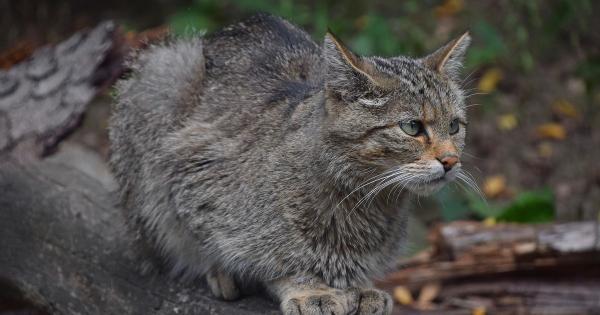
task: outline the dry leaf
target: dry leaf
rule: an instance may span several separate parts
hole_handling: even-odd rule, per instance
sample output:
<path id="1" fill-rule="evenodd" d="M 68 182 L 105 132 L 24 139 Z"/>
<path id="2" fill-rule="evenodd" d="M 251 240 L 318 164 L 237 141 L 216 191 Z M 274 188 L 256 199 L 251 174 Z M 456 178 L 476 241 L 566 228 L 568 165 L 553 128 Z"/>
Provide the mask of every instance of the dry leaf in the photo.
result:
<path id="1" fill-rule="evenodd" d="M 162 41 L 169 36 L 170 29 L 166 26 L 161 26 L 153 28 L 140 32 L 129 31 L 125 33 L 124 38 L 127 45 L 134 49 L 140 49 L 144 48 L 153 43 L 156 43 Z"/>
<path id="2" fill-rule="evenodd" d="M 577 108 L 571 103 L 563 99 L 554 102 L 552 106 L 553 112 L 558 115 L 570 118 L 578 118 L 580 114 Z"/>
<path id="3" fill-rule="evenodd" d="M 462 0 L 445 0 L 444 3 L 436 7 L 435 8 L 435 14 L 438 18 L 441 17 L 446 17 L 454 15 L 459 12 L 464 8 L 464 1 Z"/>
<path id="4" fill-rule="evenodd" d="M 37 45 L 31 41 L 25 40 L 15 44 L 10 48 L 6 51 L 0 52 L 0 69 L 9 69 L 14 65 L 23 61 L 31 56 Z"/>
<path id="5" fill-rule="evenodd" d="M 569 92 L 576 95 L 583 95 L 586 91 L 586 86 L 585 81 L 579 78 L 574 77 L 570 77 L 566 82 L 566 87 Z"/>
<path id="6" fill-rule="evenodd" d="M 538 153 L 541 157 L 548 158 L 552 156 L 553 152 L 553 148 L 551 143 L 546 141 L 539 143 L 537 150 L 538 148 Z"/>
<path id="7" fill-rule="evenodd" d="M 483 191 L 489 198 L 493 198 L 498 196 L 506 190 L 506 178 L 502 175 L 497 175 L 486 178 L 483 187 Z"/>
<path id="8" fill-rule="evenodd" d="M 393 296 L 396 302 L 397 301 L 399 304 L 404 305 L 411 305 L 413 302 L 413 298 L 411 293 L 406 287 L 402 286 L 398 286 L 394 288 L 393 292 Z"/>
<path id="9" fill-rule="evenodd" d="M 472 311 L 472 315 L 484 315 L 486 314 L 486 310 L 485 307 L 480 306 L 475 308 Z"/>
<path id="10" fill-rule="evenodd" d="M 538 126 L 536 131 L 538 136 L 544 139 L 563 140 L 566 138 L 566 130 L 561 124 L 557 123 L 546 123 Z"/>
<path id="11" fill-rule="evenodd" d="M 511 113 L 512 114 L 506 114 L 499 116 L 497 121 L 498 127 L 501 130 L 508 131 L 514 129 L 517 125 L 518 124 L 517 119 L 515 115 Z"/>
<path id="12" fill-rule="evenodd" d="M 492 68 L 487 70 L 482 77 L 479 82 L 478 87 L 479 90 L 484 93 L 488 93 L 492 92 L 496 89 L 497 85 L 501 80 L 503 76 L 502 71 L 498 68 Z"/>
<path id="13" fill-rule="evenodd" d="M 429 283 L 422 287 L 419 295 L 417 303 L 417 307 L 420 309 L 431 309 L 433 305 L 432 306 L 432 301 L 437 297 L 440 291 L 441 287 L 439 283 Z"/>
<path id="14" fill-rule="evenodd" d="M 356 29 L 361 30 L 365 28 L 368 25 L 369 21 L 369 16 L 367 15 L 362 15 L 354 20 L 354 25 Z"/>
<path id="15" fill-rule="evenodd" d="M 530 254 L 536 251 L 538 245 L 534 242 L 526 242 L 524 243 L 519 243 L 514 246 L 513 250 L 517 255 L 521 255 Z"/>

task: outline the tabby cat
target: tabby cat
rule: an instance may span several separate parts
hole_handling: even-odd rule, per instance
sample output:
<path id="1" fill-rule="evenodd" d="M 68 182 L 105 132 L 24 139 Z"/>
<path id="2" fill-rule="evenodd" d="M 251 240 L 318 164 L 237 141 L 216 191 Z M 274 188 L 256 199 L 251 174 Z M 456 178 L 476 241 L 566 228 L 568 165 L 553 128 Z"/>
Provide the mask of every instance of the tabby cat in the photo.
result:
<path id="1" fill-rule="evenodd" d="M 173 275 L 191 279 L 205 275 L 213 294 L 228 301 L 240 296 L 240 284 L 259 283 L 278 301 L 284 314 L 390 314 L 393 304 L 388 294 L 371 286 L 370 278 L 381 276 L 400 254 L 406 233 L 407 209 L 401 205 L 406 192 L 428 195 L 460 175 L 460 159 L 465 137 L 465 96 L 457 74 L 470 39 L 466 33 L 428 56 L 418 59 L 402 56 L 390 58 L 357 56 L 330 32 L 321 45 L 315 43 L 307 33 L 281 18 L 260 14 L 214 33 L 171 41 L 140 53 L 132 64 L 132 74 L 118 83 L 118 94 L 110 124 L 111 164 L 119 183 L 122 205 L 140 248 L 151 249 Z"/>

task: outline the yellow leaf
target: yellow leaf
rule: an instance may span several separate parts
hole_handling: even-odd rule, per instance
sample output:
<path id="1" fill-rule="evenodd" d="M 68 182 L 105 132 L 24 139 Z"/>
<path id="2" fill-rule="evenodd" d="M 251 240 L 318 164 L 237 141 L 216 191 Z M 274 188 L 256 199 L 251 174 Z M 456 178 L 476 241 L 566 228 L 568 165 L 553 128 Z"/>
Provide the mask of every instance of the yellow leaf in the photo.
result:
<path id="1" fill-rule="evenodd" d="M 434 10 L 437 17 L 445 17 L 454 15 L 462 10 L 464 6 L 464 1 L 462 0 L 445 0 L 443 4 L 437 6 Z"/>
<path id="2" fill-rule="evenodd" d="M 484 315 L 486 314 L 486 310 L 485 307 L 481 306 L 478 306 L 472 310 L 472 315 Z"/>
<path id="3" fill-rule="evenodd" d="M 561 124 L 557 123 L 547 123 L 541 125 L 537 127 L 537 132 L 538 136 L 544 139 L 563 140 L 566 138 L 566 130 Z"/>
<path id="4" fill-rule="evenodd" d="M 417 304 L 419 309 L 430 309 L 432 306 L 432 302 L 438 295 L 440 291 L 441 287 L 439 283 L 429 283 L 422 287 L 419 295 Z"/>
<path id="5" fill-rule="evenodd" d="M 394 298 L 399 304 L 404 305 L 409 305 L 413 303 L 413 298 L 411 293 L 406 287 L 402 286 L 398 286 L 394 288 L 393 292 L 393 296 Z"/>
<path id="6" fill-rule="evenodd" d="M 487 196 L 491 198 L 497 197 L 499 195 L 506 190 L 506 180 L 504 176 L 502 175 L 496 175 L 486 178 L 486 179 L 483 186 L 483 190 L 486 195 Z"/>
<path id="7" fill-rule="evenodd" d="M 500 130 L 508 131 L 514 129 L 517 125 L 517 119 L 515 115 L 513 114 L 504 114 L 499 117 L 497 121 L 498 126 Z"/>
<path id="8" fill-rule="evenodd" d="M 487 217 L 483 222 L 484 226 L 489 227 L 495 226 L 497 222 L 495 217 Z"/>
<path id="9" fill-rule="evenodd" d="M 577 108 L 571 103 L 566 100 L 562 99 L 554 102 L 552 107 L 554 114 L 555 112 L 558 116 L 559 115 L 571 118 L 575 118 L 579 117 L 579 112 Z"/>
<path id="10" fill-rule="evenodd" d="M 481 92 L 486 93 L 492 92 L 496 90 L 497 84 L 501 81 L 503 76 L 502 71 L 498 68 L 492 68 L 487 70 L 479 81 L 478 88 Z"/>

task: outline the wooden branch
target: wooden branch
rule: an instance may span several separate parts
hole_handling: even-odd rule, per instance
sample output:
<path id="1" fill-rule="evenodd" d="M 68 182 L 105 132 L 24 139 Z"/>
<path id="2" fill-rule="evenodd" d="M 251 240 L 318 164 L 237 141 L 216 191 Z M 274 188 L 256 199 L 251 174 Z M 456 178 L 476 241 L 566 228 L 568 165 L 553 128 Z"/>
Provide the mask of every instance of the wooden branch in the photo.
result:
<path id="1" fill-rule="evenodd" d="M 225 302 L 212 299 L 204 286 L 187 286 L 170 281 L 159 275 L 143 276 L 137 272 L 137 263 L 133 256 L 119 211 L 115 208 L 112 196 L 96 181 L 72 169 L 46 162 L 39 164 L 24 164 L 4 158 L 0 160 L 0 265 L 0 307 L 2 302 L 3 282 L 17 289 L 30 301 L 52 314 L 266 314 L 278 314 L 274 303 L 255 297 L 235 302 Z"/>

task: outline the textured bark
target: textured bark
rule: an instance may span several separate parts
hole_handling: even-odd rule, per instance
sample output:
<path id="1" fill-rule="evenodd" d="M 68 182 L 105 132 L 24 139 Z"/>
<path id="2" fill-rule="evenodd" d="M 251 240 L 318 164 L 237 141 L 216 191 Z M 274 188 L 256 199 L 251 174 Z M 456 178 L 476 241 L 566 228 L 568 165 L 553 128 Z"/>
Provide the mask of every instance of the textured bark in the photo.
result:
<path id="1" fill-rule="evenodd" d="M 22 160 L 31 160 L 41 156 L 53 148 L 56 143 L 77 125 L 90 100 L 96 95 L 100 88 L 111 82 L 122 67 L 122 54 L 117 43 L 116 28 L 113 23 L 104 22 L 92 30 L 77 33 L 66 40 L 54 46 L 46 46 L 35 51 L 31 57 L 7 70 L 0 70 L 0 153 L 11 151 Z"/>
<path id="2" fill-rule="evenodd" d="M 7 285 L 20 291 L 26 298 L 51 314 L 277 314 L 275 303 L 256 297 L 247 298 L 236 302 L 224 302 L 213 299 L 203 285 L 183 285 L 157 275 L 140 276 L 119 212 L 114 206 L 113 194 L 106 191 L 100 183 L 70 168 L 46 162 L 39 164 L 26 164 L 4 159 L 0 164 L 0 289 L 0 302 Z"/>

